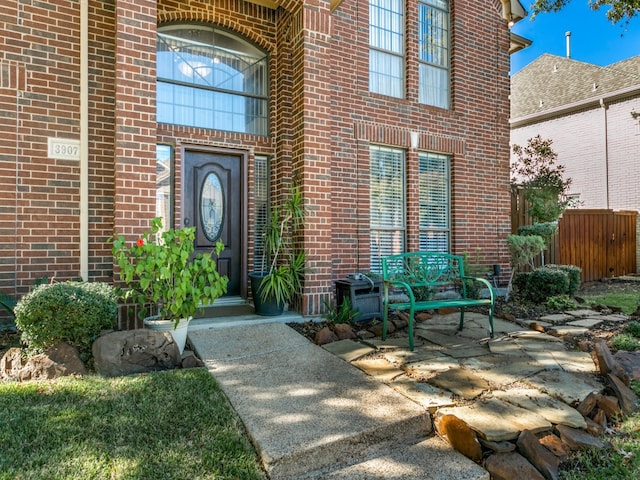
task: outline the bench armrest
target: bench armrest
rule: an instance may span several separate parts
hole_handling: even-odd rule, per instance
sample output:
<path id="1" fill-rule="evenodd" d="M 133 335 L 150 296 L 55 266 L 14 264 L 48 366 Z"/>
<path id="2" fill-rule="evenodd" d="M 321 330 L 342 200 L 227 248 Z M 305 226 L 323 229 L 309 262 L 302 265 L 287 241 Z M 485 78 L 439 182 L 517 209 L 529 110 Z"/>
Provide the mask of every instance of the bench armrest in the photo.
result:
<path id="1" fill-rule="evenodd" d="M 388 291 L 389 287 L 399 287 L 403 289 L 406 293 L 410 299 L 411 303 L 415 303 L 415 297 L 411 287 L 408 283 L 396 280 L 393 281 L 389 280 L 384 280 L 384 302 L 388 304 Z"/>
<path id="2" fill-rule="evenodd" d="M 489 291 L 491 303 L 495 303 L 495 296 L 491 283 L 486 279 L 479 277 L 465 276 L 461 278 L 464 280 L 472 280 L 477 281 L 485 285 Z"/>

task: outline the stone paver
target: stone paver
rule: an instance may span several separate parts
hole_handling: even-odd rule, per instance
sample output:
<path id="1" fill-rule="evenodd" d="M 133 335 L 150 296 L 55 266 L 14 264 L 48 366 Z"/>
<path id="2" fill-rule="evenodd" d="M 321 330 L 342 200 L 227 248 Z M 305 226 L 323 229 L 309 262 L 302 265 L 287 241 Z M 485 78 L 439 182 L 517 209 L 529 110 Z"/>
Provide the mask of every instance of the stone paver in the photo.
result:
<path id="1" fill-rule="evenodd" d="M 453 368 L 443 372 L 439 372 L 428 380 L 428 382 L 440 388 L 448 390 L 455 394 L 460 396 L 466 399 L 471 400 L 477 397 L 485 391 L 491 388 L 489 383 L 481 377 L 471 371 L 461 368 Z"/>
<path id="2" fill-rule="evenodd" d="M 559 314 L 555 314 L 547 315 L 540 317 L 540 321 L 547 322 L 553 324 L 560 324 L 574 319 L 573 315 L 563 313 Z"/>
<path id="3" fill-rule="evenodd" d="M 589 309 L 579 309 L 577 310 L 573 310 L 565 312 L 565 313 L 574 317 L 583 317 L 596 316 L 599 314 L 593 310 Z"/>
<path id="4" fill-rule="evenodd" d="M 521 345 L 514 339 L 506 336 L 502 336 L 493 339 L 488 342 L 488 346 L 492 354 L 508 355 L 517 356 L 522 356 L 525 352 Z"/>
<path id="5" fill-rule="evenodd" d="M 379 350 L 387 350 L 400 348 L 404 348 L 408 349 L 409 344 L 409 340 L 408 336 L 401 336 L 399 337 L 387 338 L 386 340 L 376 339 L 370 339 L 366 340 L 367 344 Z M 414 346 L 418 347 L 422 345 L 422 341 L 418 340 L 414 342 Z"/>
<path id="6" fill-rule="evenodd" d="M 496 391 L 492 393 L 494 397 L 536 413 L 540 415 L 551 423 L 565 425 L 576 428 L 586 428 L 586 422 L 583 416 L 575 409 L 566 404 L 543 393 L 536 389 L 511 389 L 504 391 Z"/>
<path id="7" fill-rule="evenodd" d="M 573 325 L 563 325 L 561 326 L 555 326 L 550 328 L 549 331 L 554 334 L 561 336 L 572 335 L 577 336 L 585 334 L 589 329 L 586 327 L 577 326 Z"/>
<path id="8" fill-rule="evenodd" d="M 391 365 L 389 362 L 381 358 L 374 358 L 372 359 L 364 359 L 351 362 L 351 364 L 378 380 L 384 383 L 390 382 L 395 378 L 404 374 L 404 371 Z"/>
<path id="9" fill-rule="evenodd" d="M 479 401 L 467 406 L 454 407 L 439 409 L 436 416 L 445 415 L 454 415 L 463 421 L 483 438 L 492 441 L 515 440 L 523 429 L 537 433 L 550 430 L 553 426 L 541 416 L 529 411 L 494 398 Z"/>
<path id="10" fill-rule="evenodd" d="M 488 366 L 479 359 L 472 359 L 464 362 L 464 366 L 472 371 L 477 375 L 496 387 L 503 387 L 518 382 L 543 370 L 544 366 L 532 361 L 527 361 L 524 357 L 516 360 L 504 361 L 505 357 L 497 356 L 504 362 Z M 484 359 L 488 357 L 481 357 Z"/>
<path id="11" fill-rule="evenodd" d="M 416 348 L 413 352 L 408 350 L 395 350 L 382 352 L 383 357 L 395 365 L 406 365 L 406 364 L 419 362 L 441 358 L 446 355 L 438 350 L 422 348 Z"/>
<path id="12" fill-rule="evenodd" d="M 432 360 L 421 362 L 410 363 L 406 365 L 407 370 L 421 377 L 429 377 L 438 372 L 445 371 L 452 368 L 456 368 L 460 366 L 459 361 L 448 356 L 443 355 L 442 357 L 432 359 Z"/>
<path id="13" fill-rule="evenodd" d="M 562 340 L 556 337 L 540 332 L 531 330 L 533 331 L 519 331 L 513 332 L 509 334 L 510 337 L 522 340 L 532 340 L 550 342 L 562 343 Z"/>
<path id="14" fill-rule="evenodd" d="M 602 319 L 598 317 L 594 318 L 583 318 L 579 320 L 572 321 L 567 323 L 567 325 L 572 326 L 584 327 L 590 329 L 594 327 L 603 323 Z"/>
<path id="15" fill-rule="evenodd" d="M 363 344 L 352 340 L 339 340 L 341 341 L 332 342 L 323 346 L 324 349 L 348 362 L 352 361 L 365 356 L 375 351 L 376 350 Z"/>
<path id="16" fill-rule="evenodd" d="M 422 406 L 433 414 L 439 408 L 447 407 L 455 405 L 456 401 L 452 397 L 452 393 L 448 391 L 438 388 L 427 383 L 418 382 L 411 378 L 406 376 L 399 376 L 388 385 L 398 392 Z"/>
<path id="17" fill-rule="evenodd" d="M 568 404 L 582 401 L 592 392 L 600 393 L 604 388 L 602 384 L 592 375 L 567 372 L 560 370 L 543 371 L 525 379 L 524 382 Z"/>

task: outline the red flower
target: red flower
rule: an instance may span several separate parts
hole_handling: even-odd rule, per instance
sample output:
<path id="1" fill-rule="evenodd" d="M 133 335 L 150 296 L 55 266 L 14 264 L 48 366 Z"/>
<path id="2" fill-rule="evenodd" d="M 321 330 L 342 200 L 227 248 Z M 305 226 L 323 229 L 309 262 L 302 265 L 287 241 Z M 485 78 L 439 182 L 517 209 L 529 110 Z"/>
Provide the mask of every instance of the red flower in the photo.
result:
<path id="1" fill-rule="evenodd" d="M 137 241 L 137 246 L 140 247 L 144 246 L 145 242 L 144 243 L 144 239 L 140 238 Z"/>

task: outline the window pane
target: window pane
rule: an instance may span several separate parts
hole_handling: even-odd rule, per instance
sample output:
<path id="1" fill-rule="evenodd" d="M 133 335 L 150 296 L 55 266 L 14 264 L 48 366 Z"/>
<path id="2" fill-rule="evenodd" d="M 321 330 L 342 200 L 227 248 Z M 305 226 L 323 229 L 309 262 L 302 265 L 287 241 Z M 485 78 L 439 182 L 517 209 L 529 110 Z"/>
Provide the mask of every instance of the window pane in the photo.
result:
<path id="1" fill-rule="evenodd" d="M 384 95 L 400 98 L 404 97 L 403 64 L 403 59 L 398 57 L 374 50 L 370 50 L 370 91 Z"/>
<path id="2" fill-rule="evenodd" d="M 433 251 L 448 252 L 449 248 L 450 214 L 450 195 L 449 158 L 443 155 L 424 152 L 419 152 L 419 217 L 420 239 L 420 249 L 424 251 Z"/>
<path id="3" fill-rule="evenodd" d="M 172 148 L 168 145 L 156 145 L 156 216 L 162 218 L 162 222 L 163 230 L 166 230 L 172 226 L 172 200 L 171 196 L 172 182 Z"/>
<path id="4" fill-rule="evenodd" d="M 254 271 L 263 271 L 266 267 L 262 264 L 263 260 L 264 244 L 264 240 L 260 234 L 264 229 L 268 221 L 269 164 L 268 157 L 263 155 L 255 155 L 255 162 L 254 197 L 254 223 L 255 227 L 254 238 Z M 265 262 L 269 259 L 264 259 Z"/>
<path id="5" fill-rule="evenodd" d="M 370 0 L 369 7 L 370 22 L 369 29 L 370 50 L 369 67 L 369 87 L 371 92 L 398 98 L 404 98 L 404 55 L 405 45 L 404 31 L 405 27 L 404 4 L 403 0 Z"/>
<path id="6" fill-rule="evenodd" d="M 449 23 L 448 2 L 435 0 L 423 0 L 419 5 L 418 35 L 419 39 L 419 102 L 444 108 L 449 108 Z"/>
<path id="7" fill-rule="evenodd" d="M 211 27 L 191 25 L 179 25 L 162 28 L 158 35 L 157 69 L 158 81 L 157 92 L 158 122 L 264 135 L 268 134 L 268 67 L 266 53 L 235 35 Z"/>
<path id="8" fill-rule="evenodd" d="M 372 146 L 370 150 L 371 169 L 370 174 L 370 203 L 371 255 L 370 259 L 372 272 L 380 272 L 381 258 L 394 253 L 401 253 L 405 247 L 405 224 L 404 151 L 400 149 L 394 149 L 386 147 Z"/>

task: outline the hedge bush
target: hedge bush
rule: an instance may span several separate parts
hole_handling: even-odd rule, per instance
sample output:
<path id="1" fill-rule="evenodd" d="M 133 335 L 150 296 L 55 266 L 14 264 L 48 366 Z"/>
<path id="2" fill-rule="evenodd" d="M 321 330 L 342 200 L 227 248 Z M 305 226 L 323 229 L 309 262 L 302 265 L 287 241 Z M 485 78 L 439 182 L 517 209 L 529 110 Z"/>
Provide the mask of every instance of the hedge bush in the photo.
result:
<path id="1" fill-rule="evenodd" d="M 566 294 L 569 287 L 569 281 L 567 273 L 558 269 L 551 269 L 544 267 L 534 269 L 526 276 L 526 283 L 524 286 L 519 284 L 519 291 L 525 300 L 534 303 L 546 303 L 547 299 L 551 297 Z"/>
<path id="2" fill-rule="evenodd" d="M 91 345 L 103 329 L 113 328 L 117 313 L 117 291 L 112 285 L 104 283 L 63 282 L 59 283 L 40 285 L 20 299 L 15 307 L 16 325 L 22 333 L 21 338 L 26 345 L 30 354 L 39 353 L 62 341 L 68 342 L 78 348 L 81 358 L 86 361 L 91 355 Z"/>
<path id="3" fill-rule="evenodd" d="M 566 294 L 570 296 L 574 296 L 577 292 L 580 287 L 581 283 L 581 268 L 574 265 L 558 265 L 550 264 L 545 266 L 546 268 L 551 269 L 556 269 L 567 273 L 569 284 Z"/>

